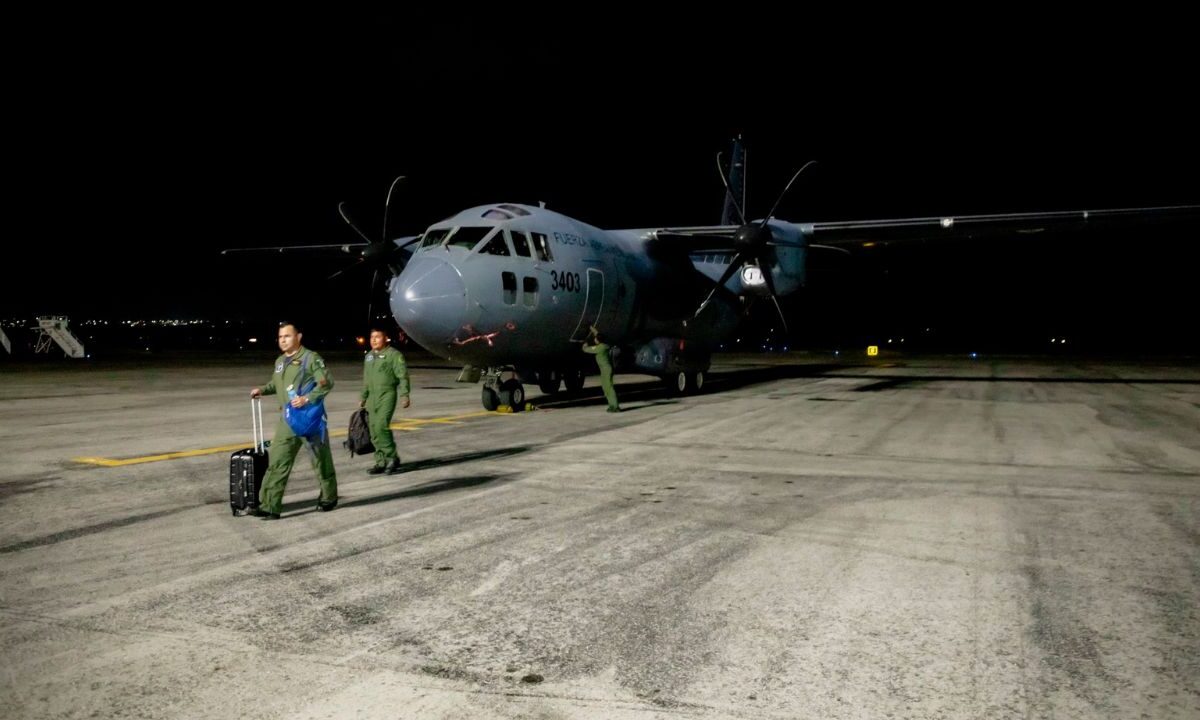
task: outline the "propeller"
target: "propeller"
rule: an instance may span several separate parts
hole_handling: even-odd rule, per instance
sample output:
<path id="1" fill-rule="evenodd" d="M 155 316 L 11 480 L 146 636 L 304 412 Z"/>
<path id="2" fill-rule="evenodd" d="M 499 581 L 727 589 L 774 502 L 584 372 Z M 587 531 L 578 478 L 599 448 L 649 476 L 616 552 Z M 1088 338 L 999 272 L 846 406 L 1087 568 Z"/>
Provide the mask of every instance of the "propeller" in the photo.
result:
<path id="1" fill-rule="evenodd" d="M 396 176 L 392 182 L 386 198 L 380 240 L 373 240 L 356 225 L 346 212 L 344 202 L 339 203 L 338 211 L 343 220 L 366 244 L 355 263 L 334 273 L 327 279 L 333 279 L 349 271 L 368 266 L 373 270 L 369 290 L 367 325 L 371 325 L 374 319 L 373 312 L 374 293 L 378 283 L 381 269 L 387 267 L 390 273 L 397 274 L 405 262 L 400 259 L 399 251 L 419 241 L 422 237 L 418 235 L 403 243 L 397 244 L 387 239 L 388 221 L 391 199 L 396 187 L 405 176 Z"/>
<path id="2" fill-rule="evenodd" d="M 721 155 L 717 154 L 718 169 L 721 179 L 742 223 L 732 237 L 735 254 L 729 265 L 699 307 L 693 317 L 698 317 L 715 295 L 735 273 L 750 265 L 758 267 L 764 282 L 777 311 L 786 334 L 787 324 L 777 297 L 773 276 L 769 267 L 767 249 L 771 247 L 806 247 L 802 244 L 776 239 L 768 226 L 779 205 L 801 173 L 817 161 L 808 161 L 794 174 L 777 198 L 770 211 L 762 220 L 756 223 L 747 222 L 743 211 L 730 187 L 721 163 Z"/>

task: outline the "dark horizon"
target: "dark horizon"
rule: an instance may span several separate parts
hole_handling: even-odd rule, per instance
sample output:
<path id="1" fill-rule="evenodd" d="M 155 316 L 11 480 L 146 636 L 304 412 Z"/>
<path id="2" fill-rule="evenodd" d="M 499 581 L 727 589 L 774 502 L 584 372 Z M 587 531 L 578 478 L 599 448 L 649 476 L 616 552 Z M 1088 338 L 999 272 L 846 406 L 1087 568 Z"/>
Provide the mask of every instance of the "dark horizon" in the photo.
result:
<path id="1" fill-rule="evenodd" d="M 760 29 L 750 53 L 722 51 L 735 41 L 726 29 L 639 28 L 602 20 L 582 29 L 556 18 L 524 19 L 518 24 L 439 20 L 422 13 L 332 18 L 253 11 L 236 23 L 190 18 L 167 34 L 134 36 L 113 19 L 56 33 L 41 76 L 22 78 L 20 184 L 15 200 L 28 229 L 10 234 L 34 260 L 5 263 L 0 317 L 64 314 L 76 318 L 243 318 L 268 325 L 283 317 L 305 317 L 319 325 L 366 324 L 369 279 L 359 271 L 326 281 L 355 258 L 342 254 L 220 256 L 221 248 L 357 242 L 336 212 L 339 200 L 372 238 L 380 233 L 384 197 L 393 176 L 406 175 L 391 209 L 390 236 L 412 234 L 463 208 L 491 202 L 539 203 L 600 228 L 716 224 L 723 195 L 714 157 L 739 133 L 747 140 L 750 215 L 765 213 L 795 168 L 816 158 L 776 212 L 784 220 L 809 221 L 1200 203 L 1198 119 L 1190 102 L 1191 62 L 1186 24 L 1147 19 L 991 20 L 992 34 L 938 34 L 918 20 L 870 25 L 848 34 L 840 21 L 809 16 L 804 34 Z M 817 271 L 811 289 L 785 301 L 794 337 L 865 333 L 938 321 L 956 335 L 1021 336 L 1027 324 L 1135 345 L 1150 337 L 1183 335 L 1190 324 L 1196 227 L 1175 230 L 997 242 L 900 257 L 846 282 L 841 269 Z"/>

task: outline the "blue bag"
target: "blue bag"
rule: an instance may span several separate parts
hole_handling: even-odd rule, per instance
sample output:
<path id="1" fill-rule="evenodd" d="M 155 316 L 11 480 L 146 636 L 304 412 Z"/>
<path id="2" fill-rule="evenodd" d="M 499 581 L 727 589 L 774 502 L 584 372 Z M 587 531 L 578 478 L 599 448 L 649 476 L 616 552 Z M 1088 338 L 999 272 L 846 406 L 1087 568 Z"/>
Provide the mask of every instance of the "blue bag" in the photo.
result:
<path id="1" fill-rule="evenodd" d="M 284 403 L 283 417 L 288 426 L 296 436 L 312 440 L 318 440 L 325 437 L 327 422 L 323 399 L 316 401 L 311 401 L 302 408 L 291 407 L 290 400 L 296 397 L 308 395 L 316 386 L 316 379 L 311 379 L 297 390 L 288 390 L 288 401 Z M 301 367 L 297 382 L 303 378 L 307 368 L 308 356 L 306 355 Z"/>

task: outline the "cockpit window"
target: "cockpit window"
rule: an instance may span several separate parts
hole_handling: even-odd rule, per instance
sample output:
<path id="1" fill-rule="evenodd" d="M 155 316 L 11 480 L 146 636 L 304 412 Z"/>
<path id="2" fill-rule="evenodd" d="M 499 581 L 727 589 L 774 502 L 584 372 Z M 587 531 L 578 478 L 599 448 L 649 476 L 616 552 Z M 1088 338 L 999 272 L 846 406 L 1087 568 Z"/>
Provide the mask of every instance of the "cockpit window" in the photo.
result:
<path id="1" fill-rule="evenodd" d="M 534 248 L 540 261 L 552 262 L 553 258 L 547 236 L 543 233 L 535 232 L 531 232 Z"/>
<path id="2" fill-rule="evenodd" d="M 420 249 L 440 245 L 451 229 L 447 228 L 441 229 L 429 230 L 425 235 L 420 245 Z"/>
<path id="3" fill-rule="evenodd" d="M 523 257 L 531 257 L 531 252 L 528 243 L 528 238 L 524 232 L 513 230 L 511 235 L 516 254 Z"/>
<path id="4" fill-rule="evenodd" d="M 504 256 L 509 256 L 510 254 L 503 232 L 499 232 L 479 250 L 480 254 L 484 254 Z"/>
<path id="5" fill-rule="evenodd" d="M 447 247 L 457 246 L 465 248 L 469 250 L 473 248 L 490 232 L 495 228 L 492 227 L 465 226 L 457 228 L 447 241 Z"/>

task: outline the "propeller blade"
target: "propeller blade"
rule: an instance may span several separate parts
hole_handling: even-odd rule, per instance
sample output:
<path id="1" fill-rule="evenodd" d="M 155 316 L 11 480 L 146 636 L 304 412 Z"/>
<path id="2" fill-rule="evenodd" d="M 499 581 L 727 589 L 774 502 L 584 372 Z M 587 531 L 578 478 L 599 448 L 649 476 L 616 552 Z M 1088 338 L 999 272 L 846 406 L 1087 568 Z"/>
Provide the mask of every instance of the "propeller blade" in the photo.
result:
<path id="1" fill-rule="evenodd" d="M 378 279 L 379 271 L 377 268 L 373 273 L 369 289 L 368 311 L 366 327 L 370 329 L 374 321 L 373 314 L 373 303 L 376 284 Z"/>
<path id="2" fill-rule="evenodd" d="M 385 209 L 383 219 L 382 232 L 381 230 L 382 238 L 381 242 L 385 242 L 387 238 L 388 218 L 388 214 L 390 207 L 390 200 L 395 187 L 395 186 L 406 177 L 402 175 L 396 177 L 393 181 L 389 189 L 385 202 Z"/>
<path id="3" fill-rule="evenodd" d="M 784 332 L 786 338 L 790 333 L 781 307 L 775 295 L 773 293 L 771 297 L 777 311 L 784 331 Z"/>
<path id="4" fill-rule="evenodd" d="M 353 222 L 347 215 L 344 210 L 345 201 L 339 203 L 338 207 L 338 211 L 344 221 L 365 241 L 369 244 L 373 243 Z"/>
<path id="5" fill-rule="evenodd" d="M 769 213 L 764 218 L 761 226 L 765 226 L 769 219 L 774 216 L 775 212 L 783 198 L 787 193 L 792 185 L 801 173 L 808 167 L 817 162 L 814 160 L 808 162 L 803 166 L 793 175 L 791 179 L 777 198 Z"/>
<path id="6" fill-rule="evenodd" d="M 755 259 L 777 311 L 786 335 L 788 332 L 787 324 L 782 309 L 778 302 L 772 273 L 769 265 L 765 263 L 762 255 L 758 255 Z"/>
<path id="7" fill-rule="evenodd" d="M 811 249 L 827 251 L 834 251 L 842 253 L 848 256 L 854 256 L 848 249 L 841 247 L 831 246 L 819 244 L 811 244 L 807 246 Z"/>
<path id="8" fill-rule="evenodd" d="M 332 280 L 348 271 L 356 268 L 365 262 L 364 259 L 361 258 L 353 264 L 336 272 L 325 279 L 328 280 Z"/>
<path id="9" fill-rule="evenodd" d="M 744 257 L 739 253 L 732 259 L 730 264 L 723 273 L 710 292 L 694 314 L 693 318 L 698 317 L 718 291 L 738 270 L 744 261 Z"/>

